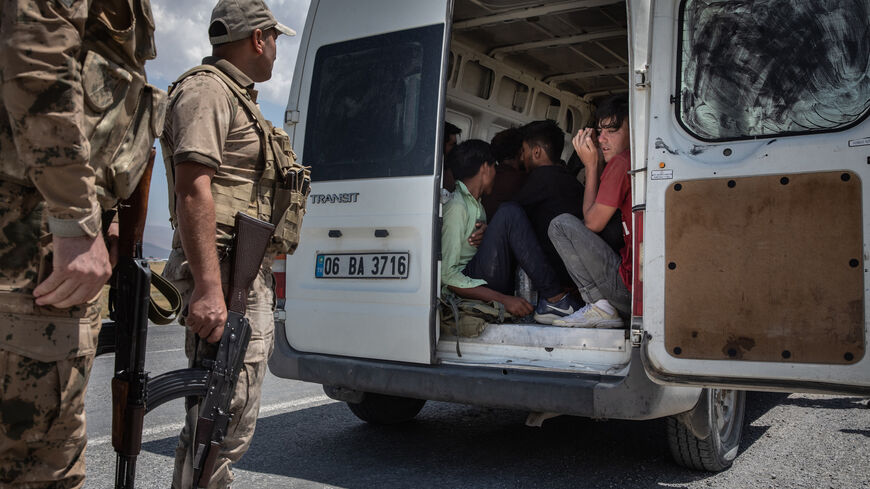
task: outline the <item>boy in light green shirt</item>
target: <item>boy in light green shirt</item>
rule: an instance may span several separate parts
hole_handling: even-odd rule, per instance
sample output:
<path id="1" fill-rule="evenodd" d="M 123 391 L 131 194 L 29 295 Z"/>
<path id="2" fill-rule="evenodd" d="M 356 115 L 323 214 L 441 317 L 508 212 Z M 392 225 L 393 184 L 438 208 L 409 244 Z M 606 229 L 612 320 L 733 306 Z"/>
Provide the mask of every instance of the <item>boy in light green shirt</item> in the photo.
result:
<path id="1" fill-rule="evenodd" d="M 453 198 L 444 206 L 442 230 L 442 266 L 441 270 L 442 292 L 450 291 L 461 297 L 502 303 L 507 311 L 518 318 L 534 313 L 536 322 L 548 324 L 579 309 L 579 303 L 561 289 L 556 274 L 545 257 L 524 210 L 516 203 L 503 203 L 487 226 L 485 212 L 480 202 L 480 197 L 491 192 L 495 176 L 495 163 L 488 144 L 479 140 L 469 140 L 456 147 L 449 156 L 457 181 Z M 524 299 L 513 295 L 514 285 L 514 270 L 518 264 L 525 270 L 541 297 L 536 307 Z"/>

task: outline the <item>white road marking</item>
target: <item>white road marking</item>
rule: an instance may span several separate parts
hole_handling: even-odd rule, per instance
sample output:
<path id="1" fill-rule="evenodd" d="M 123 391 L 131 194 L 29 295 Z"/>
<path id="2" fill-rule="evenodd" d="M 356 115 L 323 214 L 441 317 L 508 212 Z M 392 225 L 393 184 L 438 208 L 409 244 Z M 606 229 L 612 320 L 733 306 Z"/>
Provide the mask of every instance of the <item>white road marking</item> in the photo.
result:
<path id="1" fill-rule="evenodd" d="M 164 353 L 182 351 L 185 349 L 183 348 L 173 348 L 171 349 L 167 349 L 161 350 L 151 351 L 147 352 L 151 354 L 160 353 Z"/>
<path id="2" fill-rule="evenodd" d="M 152 351 L 148 350 L 147 354 L 168 353 L 182 351 L 185 349 L 181 348 L 174 348 L 172 349 L 156 350 Z M 98 359 L 111 358 L 115 357 L 114 353 L 102 355 L 96 358 Z"/>
<path id="3" fill-rule="evenodd" d="M 291 412 L 309 408 L 338 402 L 324 395 L 318 395 L 290 401 L 261 406 L 259 413 L 259 418 L 267 414 L 282 411 Z M 157 435 L 169 432 L 179 433 L 184 425 L 183 420 L 182 422 L 170 423 L 143 429 L 142 437 L 143 441 Z M 98 446 L 112 443 L 111 435 L 104 435 L 88 441 L 88 446 Z"/>

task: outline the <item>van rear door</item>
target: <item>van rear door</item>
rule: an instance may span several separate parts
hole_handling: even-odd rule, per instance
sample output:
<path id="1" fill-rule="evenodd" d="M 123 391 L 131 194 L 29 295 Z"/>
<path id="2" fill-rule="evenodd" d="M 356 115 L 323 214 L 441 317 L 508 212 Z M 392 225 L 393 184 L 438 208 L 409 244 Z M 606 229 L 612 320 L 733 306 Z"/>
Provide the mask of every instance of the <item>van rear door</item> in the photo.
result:
<path id="1" fill-rule="evenodd" d="M 655 2 L 652 20 L 651 85 L 633 87 L 633 91 L 651 90 L 647 161 L 634 163 L 646 191 L 642 273 L 644 346 L 647 371 L 659 381 L 749 388 L 870 393 L 870 357 L 867 353 L 868 325 L 867 297 L 870 161 L 870 22 L 870 0 L 843 2 L 785 2 L 774 8 L 764 2 L 682 0 Z"/>
<path id="2" fill-rule="evenodd" d="M 448 0 L 312 0 L 303 36 L 288 108 L 287 126 L 301 163 L 312 166 L 312 185 L 299 248 L 287 261 L 286 338 L 297 351 L 419 363 L 432 363 L 434 347 L 435 295 L 437 288 L 436 242 L 440 236 L 437 215 L 442 149 L 444 54 L 447 50 L 449 7 Z"/>

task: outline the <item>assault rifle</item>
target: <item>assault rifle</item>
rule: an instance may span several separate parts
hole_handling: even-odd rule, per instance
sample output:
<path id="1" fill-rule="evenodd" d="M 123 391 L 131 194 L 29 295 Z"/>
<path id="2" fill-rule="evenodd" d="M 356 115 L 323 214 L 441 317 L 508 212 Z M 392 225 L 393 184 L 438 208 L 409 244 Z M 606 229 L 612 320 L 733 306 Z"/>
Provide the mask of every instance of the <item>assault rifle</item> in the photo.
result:
<path id="1" fill-rule="evenodd" d="M 109 304 L 111 319 L 115 322 L 103 324 L 97 354 L 116 351 L 114 375 L 112 382 L 113 413 L 112 420 L 112 443 L 117 455 L 115 487 L 133 489 L 136 462 L 141 446 L 141 437 L 146 398 L 147 374 L 144 370 L 150 296 L 151 270 L 142 256 L 142 239 L 147 211 L 147 203 L 155 153 L 152 148 L 147 166 L 133 194 L 120 204 L 118 217 L 119 225 L 118 258 L 110 283 Z"/>
<path id="2" fill-rule="evenodd" d="M 209 369 L 207 385 L 207 394 L 201 403 L 194 436 L 193 479 L 197 488 L 206 488 L 214 470 L 214 465 L 231 418 L 230 405 L 251 334 L 250 322 L 245 318 L 248 290 L 256 277 L 275 228 L 272 224 L 254 218 L 238 212 L 235 217 L 235 234 L 231 251 L 233 258 L 231 266 L 229 288 L 226 295 L 227 311 L 227 322 L 215 358 L 202 363 Z"/>
<path id="3" fill-rule="evenodd" d="M 113 413 L 112 422 L 112 443 L 117 455 L 115 489 L 134 489 L 137 458 L 141 450 L 142 432 L 145 414 L 168 401 L 183 397 L 204 397 L 195 439 L 209 440 L 201 452 L 198 479 L 207 482 L 212 473 L 216 455 L 230 418 L 229 406 L 250 336 L 250 326 L 244 316 L 247 291 L 258 271 L 274 228 L 271 224 L 243 215 L 236 218 L 231 285 L 227 298 L 228 320 L 215 358 L 204 362 L 205 368 L 188 368 L 171 371 L 150 379 L 145 366 L 148 321 L 166 325 L 172 321 L 171 312 L 156 305 L 150 296 L 151 285 L 155 285 L 172 302 L 175 312 L 180 301 L 177 290 L 157 274 L 152 274 L 146 260 L 142 256 L 141 240 L 143 234 L 154 154 L 153 149 L 148 166 L 133 195 L 122 203 L 119 213 L 119 259 L 110 282 L 109 306 L 111 322 L 103 322 L 96 354 L 115 353 L 115 374 L 112 380 Z"/>

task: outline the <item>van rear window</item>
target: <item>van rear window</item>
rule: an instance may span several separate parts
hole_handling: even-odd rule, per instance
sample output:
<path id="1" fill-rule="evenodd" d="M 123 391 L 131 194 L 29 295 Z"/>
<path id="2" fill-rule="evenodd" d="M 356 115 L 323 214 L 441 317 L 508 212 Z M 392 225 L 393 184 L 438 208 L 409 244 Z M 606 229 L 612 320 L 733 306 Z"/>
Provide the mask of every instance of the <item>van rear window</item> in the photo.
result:
<path id="1" fill-rule="evenodd" d="M 328 45 L 319 48 L 316 55 L 305 134 L 304 149 L 305 164 L 313 166 L 312 179 L 318 181 L 426 175 L 434 173 L 443 30 L 443 24 L 424 27 Z"/>
<path id="2" fill-rule="evenodd" d="M 866 117 L 870 109 L 870 0 L 781 0 L 748 2 L 744 0 L 684 0 L 680 13 L 680 65 L 678 69 L 679 94 L 676 111 L 681 125 L 694 136 L 704 141 L 720 141 L 839 130 L 854 126 Z"/>

